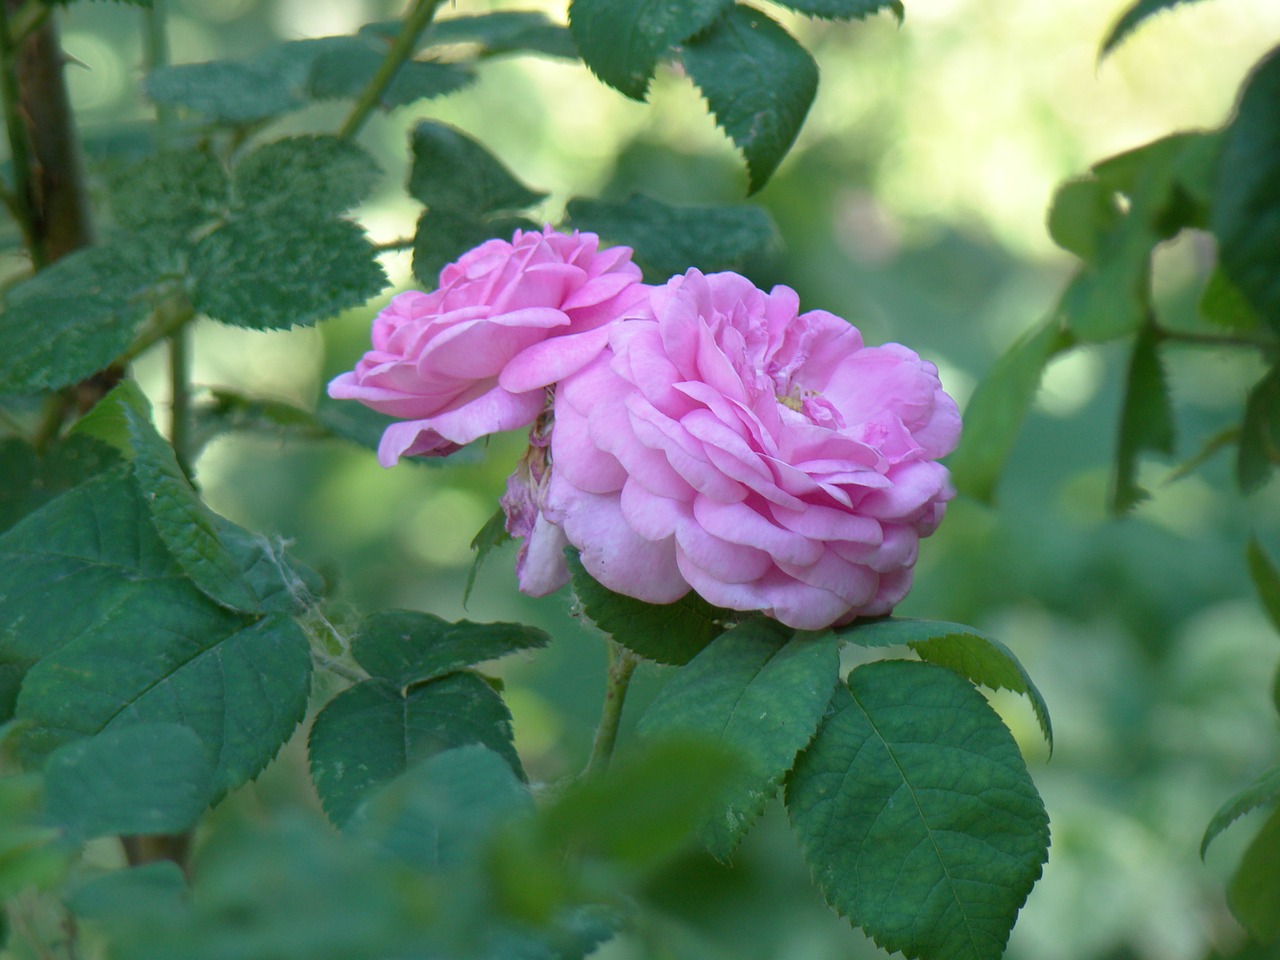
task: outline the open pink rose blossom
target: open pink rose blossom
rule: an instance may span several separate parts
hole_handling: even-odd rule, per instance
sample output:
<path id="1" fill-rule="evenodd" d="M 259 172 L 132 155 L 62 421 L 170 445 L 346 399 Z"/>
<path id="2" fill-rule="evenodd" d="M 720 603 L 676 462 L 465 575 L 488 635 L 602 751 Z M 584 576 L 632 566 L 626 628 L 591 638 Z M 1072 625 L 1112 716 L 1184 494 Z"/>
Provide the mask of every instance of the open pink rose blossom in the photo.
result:
<path id="1" fill-rule="evenodd" d="M 783 285 L 766 294 L 738 274 L 689 272 L 651 291 L 646 308 L 610 327 L 609 347 L 557 386 L 549 479 L 538 482 L 539 517 L 522 558 L 521 583 L 526 592 L 549 592 L 567 579 L 558 548 L 567 536 L 592 576 L 614 591 L 654 603 L 673 602 L 692 588 L 713 604 L 736 610 L 759 610 L 794 628 L 816 629 L 855 618 L 888 613 L 909 589 L 919 539 L 935 530 L 953 493 L 946 468 L 935 461 L 954 449 L 961 427 L 956 403 L 941 389 L 936 368 L 899 344 L 865 347 L 859 332 L 845 320 L 820 310 L 798 315 L 798 297 Z"/>
<path id="2" fill-rule="evenodd" d="M 542 411 L 546 401 L 545 388 L 586 365 L 607 345 L 608 325 L 645 297 L 640 273 L 627 247 L 599 248 L 596 234 L 560 234 L 547 227 L 540 232 L 517 230 L 511 242 L 495 239 L 481 244 L 441 271 L 438 289 L 429 294 L 413 291 L 398 294 L 373 322 L 371 348 L 351 371 L 340 375 L 329 384 L 330 397 L 355 400 L 403 421 L 386 428 L 377 453 L 380 464 L 391 467 L 401 456 L 444 455 L 486 434 L 529 425 Z"/>

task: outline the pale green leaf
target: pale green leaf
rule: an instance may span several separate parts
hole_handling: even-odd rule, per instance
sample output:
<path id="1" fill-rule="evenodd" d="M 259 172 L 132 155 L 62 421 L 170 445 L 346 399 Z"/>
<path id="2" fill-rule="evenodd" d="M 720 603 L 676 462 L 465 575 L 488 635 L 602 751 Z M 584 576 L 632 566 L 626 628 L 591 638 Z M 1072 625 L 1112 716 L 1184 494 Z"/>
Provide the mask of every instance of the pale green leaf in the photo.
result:
<path id="1" fill-rule="evenodd" d="M 1034 402 L 1044 368 L 1052 357 L 1073 345 L 1074 339 L 1055 318 L 1025 333 L 999 360 L 971 397 L 964 412 L 965 427 L 959 447 L 949 460 L 953 481 L 961 492 L 987 502 L 993 500 L 999 476 L 1017 437 L 1018 430 Z"/>
<path id="2" fill-rule="evenodd" d="M 747 160 L 750 193 L 763 187 L 793 144 L 817 91 L 818 69 L 810 54 L 783 28 L 757 9 L 738 4 L 730 8 L 704 32 L 684 46 L 681 57 L 685 68 L 706 99 L 712 114 Z"/>
<path id="3" fill-rule="evenodd" d="M 717 802 L 714 814 L 700 831 L 712 855 L 727 862 L 738 843 L 755 822 L 793 764 L 797 753 L 807 745 L 822 717 L 839 676 L 838 646 L 833 635 L 791 639 L 791 631 L 772 621 L 757 618 L 738 625 L 715 639 L 667 682 L 640 720 L 639 733 L 649 738 L 690 734 L 723 744 L 741 754 L 745 766 Z"/>
<path id="4" fill-rule="evenodd" d="M 827 901 L 888 951 L 900 951 L 907 957 L 995 960 L 1002 954 L 1012 925 L 1048 854 L 1048 819 L 1012 737 L 980 694 L 951 671 L 926 663 L 881 660 L 853 670 L 847 688 L 837 687 L 832 710 L 809 748 L 802 753 L 787 783 L 786 805 L 806 858 Z"/>

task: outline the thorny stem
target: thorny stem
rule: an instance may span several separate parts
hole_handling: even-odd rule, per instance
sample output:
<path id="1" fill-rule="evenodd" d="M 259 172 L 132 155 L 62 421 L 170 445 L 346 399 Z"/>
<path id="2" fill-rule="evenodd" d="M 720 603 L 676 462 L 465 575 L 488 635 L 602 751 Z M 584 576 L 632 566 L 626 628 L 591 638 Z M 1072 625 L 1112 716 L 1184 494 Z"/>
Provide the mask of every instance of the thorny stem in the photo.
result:
<path id="1" fill-rule="evenodd" d="M 622 711 L 631 677 L 640 660 L 635 654 L 610 638 L 607 645 L 609 655 L 604 702 L 589 761 L 585 771 L 586 775 L 602 772 L 608 768 L 615 746 Z"/>
<path id="2" fill-rule="evenodd" d="M 30 133 L 22 114 L 19 68 L 18 40 L 12 34 L 7 2 L 0 0 L 0 92 L 14 178 L 13 196 L 16 215 L 35 269 L 40 270 L 47 262 L 44 242 L 37 227 L 37 213 L 32 204 L 32 169 Z"/>
<path id="3" fill-rule="evenodd" d="M 380 103 L 382 96 L 393 81 L 404 62 L 410 58 L 421 34 L 426 29 L 443 0 L 415 0 L 414 6 L 406 16 L 401 30 L 392 43 L 378 70 L 355 104 L 352 111 L 339 131 L 338 136 L 343 139 L 354 138 Z"/>

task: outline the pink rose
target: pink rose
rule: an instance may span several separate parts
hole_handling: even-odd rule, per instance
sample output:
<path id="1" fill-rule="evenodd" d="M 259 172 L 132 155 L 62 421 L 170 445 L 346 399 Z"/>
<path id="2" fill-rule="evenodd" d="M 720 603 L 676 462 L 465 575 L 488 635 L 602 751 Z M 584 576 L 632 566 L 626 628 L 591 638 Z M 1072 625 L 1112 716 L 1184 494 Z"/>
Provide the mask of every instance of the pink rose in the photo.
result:
<path id="1" fill-rule="evenodd" d="M 866 348 L 856 327 L 824 310 L 797 315 L 798 297 L 783 285 L 766 294 L 738 274 L 690 272 L 650 291 L 648 309 L 611 327 L 609 348 L 559 385 L 556 393 L 550 478 L 542 507 L 555 528 L 542 534 L 552 544 L 562 529 L 592 576 L 614 591 L 654 603 L 673 602 L 692 588 L 714 605 L 745 611 L 759 610 L 794 628 L 815 629 L 889 611 L 908 592 L 919 539 L 935 530 L 953 493 L 946 468 L 935 461 L 954 449 L 961 427 L 956 403 L 941 389 L 936 368 L 899 344 Z M 565 580 L 562 560 L 521 580 L 554 587 Z M 535 530 L 527 557 L 545 556 Z"/>
<path id="2" fill-rule="evenodd" d="M 598 248 L 598 236 L 589 233 L 561 235 L 548 226 L 540 232 L 516 231 L 511 243 L 493 238 L 441 270 L 438 289 L 428 295 L 414 290 L 397 295 L 372 323 L 372 348 L 351 371 L 337 376 L 329 385 L 330 397 L 355 400 L 403 421 L 385 429 L 377 457 L 383 466 L 392 466 L 401 456 L 445 455 L 482 435 L 529 425 L 544 410 L 546 387 L 588 364 L 607 344 L 607 325 L 645 297 L 639 269 L 631 261 L 628 247 Z"/>

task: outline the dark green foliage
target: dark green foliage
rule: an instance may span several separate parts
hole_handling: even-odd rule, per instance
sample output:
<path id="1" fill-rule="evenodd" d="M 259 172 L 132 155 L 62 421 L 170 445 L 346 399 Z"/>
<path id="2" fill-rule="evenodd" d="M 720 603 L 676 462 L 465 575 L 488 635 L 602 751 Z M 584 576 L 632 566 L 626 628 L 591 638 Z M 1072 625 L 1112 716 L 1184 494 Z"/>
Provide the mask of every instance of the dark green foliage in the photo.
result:
<path id="1" fill-rule="evenodd" d="M 423 36 L 426 46 L 475 45 L 478 58 L 525 52 L 561 58 L 578 59 L 578 50 L 568 29 L 553 22 L 542 11 L 522 10 L 498 11 L 473 16 L 456 16 L 434 20 Z"/>
<path id="2" fill-rule="evenodd" d="M 339 47 L 335 47 L 320 54 L 312 66 L 308 91 L 315 99 L 354 98 L 359 96 L 375 75 L 387 53 L 387 45 L 378 43 L 371 35 L 362 35 Z M 465 64 L 410 60 L 401 65 L 392 81 L 381 96 L 380 106 L 385 110 L 452 93 L 474 82 L 475 72 Z"/>
<path id="3" fill-rule="evenodd" d="M 413 272 L 426 290 L 436 288 L 439 274 L 446 265 L 457 260 L 464 253 L 489 239 L 495 238 L 510 241 L 516 230 L 538 230 L 540 226 L 527 218 L 498 215 L 487 216 L 440 205 L 426 210 L 420 217 L 416 227 L 413 250 Z"/>
<path id="4" fill-rule="evenodd" d="M 745 156 L 749 172 L 749 192 L 755 192 L 764 186 L 794 142 L 817 90 L 818 68 L 807 51 L 777 23 L 755 9 L 737 3 L 683 49 L 682 62 L 695 84 L 699 87 L 717 121 Z"/>
<path id="5" fill-rule="evenodd" d="M 1144 21 L 1153 15 L 1162 11 L 1195 0 L 1135 0 L 1123 13 L 1110 30 L 1100 49 L 1099 58 L 1105 57 Z"/>
<path id="6" fill-rule="evenodd" d="M 711 817 L 700 832 L 711 854 L 725 862 L 775 793 L 799 752 L 808 744 L 822 717 L 839 676 L 838 645 L 832 635 L 815 638 L 790 638 L 791 631 L 773 621 L 758 619 L 743 622 L 715 639 L 666 684 L 644 715 L 638 730 L 648 738 L 682 734 L 703 736 L 740 754 L 745 764 L 728 789 L 720 795 Z"/>
<path id="7" fill-rule="evenodd" d="M 732 5 L 732 0 L 694 0 L 675 4 L 667 0 L 573 0 L 569 9 L 570 28 L 584 62 L 603 81 L 633 99 L 644 100 L 658 64 L 671 49 L 704 30 Z"/>
<path id="8" fill-rule="evenodd" d="M 831 712 L 789 777 L 786 796 L 788 811 L 811 869 L 828 902 L 887 950 L 900 950 L 908 957 L 939 957 L 993 960 L 1001 955 L 1015 918 L 1048 855 L 1048 820 L 1011 736 L 980 694 L 953 672 L 929 664 L 883 660 L 853 670 L 846 688 L 838 687 Z"/>
<path id="9" fill-rule="evenodd" d="M 1121 515 L 1149 496 L 1137 482 L 1138 459 L 1141 452 L 1152 451 L 1172 455 L 1175 444 L 1175 427 L 1170 397 L 1163 366 L 1159 354 L 1159 339 L 1153 326 L 1146 325 L 1135 339 L 1129 366 L 1121 415 L 1112 493 L 1112 510 Z"/>
<path id="10" fill-rule="evenodd" d="M 1276 465 L 1280 463 L 1280 365 L 1271 369 L 1250 391 L 1246 400 L 1243 422 L 1240 429 L 1236 476 L 1241 490 L 1248 492 L 1260 486 L 1271 474 Z"/>
<path id="11" fill-rule="evenodd" d="M 764 208 L 745 205 L 687 207 L 670 205 L 640 194 L 634 194 L 621 202 L 578 197 L 571 199 L 566 208 L 567 226 L 600 234 L 604 242 L 628 245 L 635 251 L 634 258 L 652 282 L 662 282 L 673 275 L 683 275 L 691 266 L 709 272 L 741 267 L 747 258 L 764 252 L 776 241 L 776 229 Z"/>
<path id="12" fill-rule="evenodd" d="M 301 217 L 335 215 L 345 212 L 367 198 L 378 182 L 382 172 L 371 156 L 359 146 L 333 136 L 294 136 L 270 142 L 255 150 L 237 163 L 233 171 L 232 185 L 236 204 L 261 216 Z"/>
<path id="13" fill-rule="evenodd" d="M 1280 935 L 1280 810 L 1276 810 L 1269 818 L 1247 848 L 1227 888 L 1227 899 L 1232 912 L 1254 939 L 1264 943 L 1273 943 Z"/>
<path id="14" fill-rule="evenodd" d="M 1280 49 L 1265 57 L 1246 82 L 1234 120 L 1227 129 L 1220 165 L 1211 224 L 1220 244 L 1219 253 L 1221 268 L 1274 332 L 1280 332 L 1280 235 Z"/>
<path id="15" fill-rule="evenodd" d="M 528 189 L 515 178 L 499 160 L 477 141 L 456 129 L 441 123 L 424 121 L 414 128 L 411 138 L 413 162 L 407 187 L 410 195 L 432 209 L 444 207 L 480 214 L 488 214 L 521 210 L 541 200 L 546 194 Z"/>
<path id="16" fill-rule="evenodd" d="M 335 823 L 345 824 L 372 789 L 392 781 L 415 762 L 461 745 L 480 744 L 500 755 L 518 773 L 521 765 L 512 745 L 511 717 L 500 696 L 483 679 L 467 671 L 407 687 L 382 679 L 367 680 L 337 695 L 317 717 L 309 735 L 311 773 L 324 808 Z"/>
<path id="17" fill-rule="evenodd" d="M 12 437 L 0 440 L 0 475 L 6 479 L 0 486 L 0 533 L 48 501 L 109 468 L 118 458 L 114 449 L 91 438 L 73 434 L 39 454 L 25 441 Z"/>
<path id="18" fill-rule="evenodd" d="M 1230 330 L 1249 331 L 1256 329 L 1260 324 L 1258 315 L 1249 302 L 1219 266 L 1213 270 L 1205 284 L 1198 306 L 1200 316 L 1210 323 Z"/>
<path id="19" fill-rule="evenodd" d="M 66 745 L 53 752 L 45 763 L 46 790 L 45 806 L 49 816 L 76 842 L 102 835 L 179 833 L 193 827 L 212 797 L 213 768 L 200 737 L 192 729 L 176 723 L 162 722 L 122 726 Z"/>
<path id="20" fill-rule="evenodd" d="M 779 4 L 798 12 L 829 19 L 862 19 L 884 10 L 891 11 L 901 24 L 904 16 L 903 4 L 898 0 L 778 0 Z"/>
<path id="21" fill-rule="evenodd" d="M 1280 766 L 1276 766 L 1259 775 L 1254 781 L 1221 806 L 1207 826 L 1200 845 L 1200 855 L 1203 860 L 1209 846 L 1218 835 L 1240 817 L 1261 806 L 1274 805 L 1280 798 Z"/>
<path id="22" fill-rule="evenodd" d="M 1251 537 L 1247 545 L 1246 554 L 1249 570 L 1263 609 L 1276 631 L 1280 633 L 1280 570 L 1255 537 Z"/>
<path id="23" fill-rule="evenodd" d="M 596 581 L 587 573 L 575 551 L 568 547 L 566 554 L 572 576 L 572 586 L 583 613 L 610 637 L 640 656 L 661 663 L 686 664 L 729 625 L 731 613 L 712 606 L 692 591 L 671 604 L 657 605 L 614 593 Z"/>
<path id="24" fill-rule="evenodd" d="M 195 149 L 154 155 L 129 166 L 114 179 L 110 193 L 111 207 L 117 224 L 129 228 L 157 229 L 177 235 L 182 235 L 218 216 L 225 207 L 228 181 L 226 172 L 218 160 L 205 150 Z"/>

